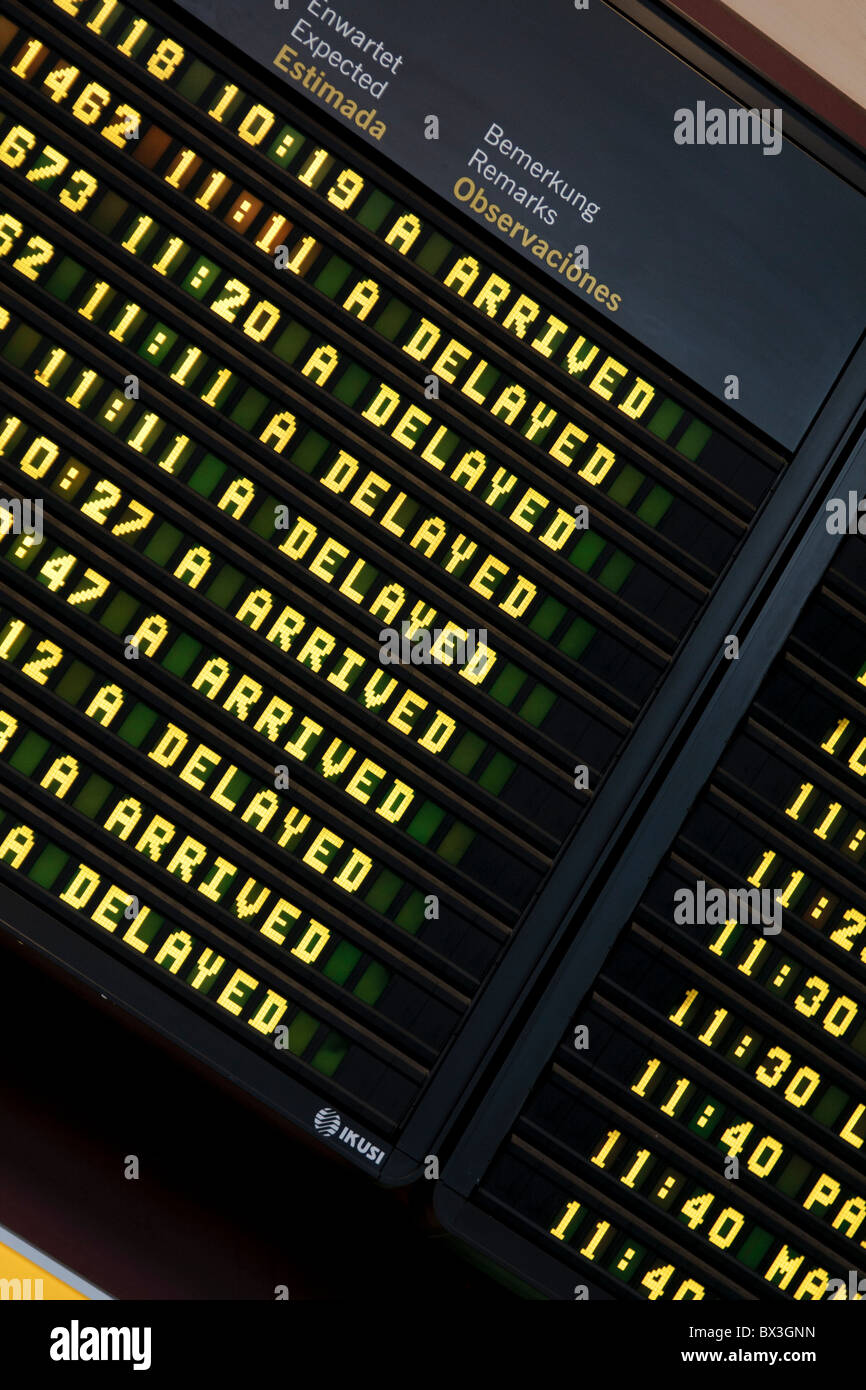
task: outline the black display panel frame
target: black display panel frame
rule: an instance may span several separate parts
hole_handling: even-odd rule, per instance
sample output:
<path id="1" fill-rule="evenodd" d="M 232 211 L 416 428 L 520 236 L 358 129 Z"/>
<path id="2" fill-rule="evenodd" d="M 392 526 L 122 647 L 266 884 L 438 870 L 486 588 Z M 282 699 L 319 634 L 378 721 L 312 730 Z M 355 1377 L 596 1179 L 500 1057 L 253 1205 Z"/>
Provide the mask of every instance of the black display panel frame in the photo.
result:
<path id="1" fill-rule="evenodd" d="M 841 489 L 855 467 L 846 457 L 861 399 L 866 348 L 861 347 L 840 377 L 800 449 L 789 461 L 735 560 L 580 827 L 562 852 L 521 931 L 479 996 L 395 1147 L 364 1130 L 388 1155 L 376 1175 L 387 1184 L 402 1184 L 419 1175 L 426 1153 L 448 1153 L 452 1137 L 490 1080 L 492 1056 L 502 1060 L 520 1032 L 520 1043 L 492 1094 L 499 1096 L 505 1084 L 510 1098 L 543 1060 L 543 1044 L 526 1047 L 520 1021 L 534 1001 L 545 1008 L 540 992 L 562 951 L 574 914 L 615 870 L 632 887 L 645 870 L 623 854 L 623 826 L 636 824 L 638 806 L 653 814 L 663 799 L 673 816 L 684 807 L 693 780 L 679 776 L 676 769 L 696 765 L 691 756 L 698 730 L 732 728 L 749 699 L 750 679 L 760 680 L 772 644 L 750 640 L 749 654 L 719 682 L 721 638 L 727 632 L 764 633 L 763 601 L 776 624 L 796 616 L 787 558 L 830 488 Z M 325 1142 L 333 1142 L 313 1128 L 313 1115 L 329 1100 L 281 1075 L 280 1081 L 221 1030 L 192 1015 L 187 1029 L 182 1007 L 160 1002 L 160 993 L 130 967 L 113 960 L 103 973 L 82 940 L 62 951 L 48 914 L 36 910 L 22 930 L 25 898 L 9 893 L 5 927 L 56 957 L 81 978 L 108 984 L 110 995 L 172 1037 Z M 534 282 L 524 263 L 481 236 L 435 196 L 387 164 L 378 173 L 411 190 L 413 201 L 455 232 L 454 238 L 531 290 Z M 647 28 L 658 27 L 671 46 L 724 80 L 724 86 L 750 100 L 757 87 L 713 45 L 694 38 L 687 29 L 642 8 L 633 16 Z M 762 456 L 784 464 L 784 457 L 726 415 L 623 335 L 629 357 L 709 420 Z M 223 70 L 241 74 L 245 85 L 279 104 L 288 105 L 286 89 L 269 73 L 249 72 L 215 35 L 203 31 L 172 5 L 180 30 L 195 33 Z M 814 156 L 866 182 L 865 166 L 790 103 L 774 95 Z M 378 171 L 367 146 L 298 98 L 306 125 L 358 166 Z M 489 1125 L 489 1102 L 484 1102 L 445 1170 L 438 1208 L 451 1225 L 447 1191 L 464 1192 L 463 1163 L 483 1115 Z M 585 989 L 589 963 L 572 964 L 586 949 L 586 929 L 561 962 L 572 991 Z M 822 562 L 806 537 L 795 553 L 810 577 Z M 545 284 L 538 292 L 580 320 L 579 308 Z M 616 352 L 621 340 L 584 314 L 598 340 Z M 528 349 L 508 337 L 507 347 L 529 370 L 534 366 Z M 332 1147 L 368 1170 L 370 1163 L 335 1141 Z M 477 1152 L 465 1162 L 476 1173 L 482 1160 Z M 144 0 L 140 12 L 158 15 L 161 10 Z M 75 32 L 60 9 L 51 18 Z M 415 293 L 424 294 L 421 276 L 414 276 Z M 716 700 L 723 689 L 724 722 Z"/>

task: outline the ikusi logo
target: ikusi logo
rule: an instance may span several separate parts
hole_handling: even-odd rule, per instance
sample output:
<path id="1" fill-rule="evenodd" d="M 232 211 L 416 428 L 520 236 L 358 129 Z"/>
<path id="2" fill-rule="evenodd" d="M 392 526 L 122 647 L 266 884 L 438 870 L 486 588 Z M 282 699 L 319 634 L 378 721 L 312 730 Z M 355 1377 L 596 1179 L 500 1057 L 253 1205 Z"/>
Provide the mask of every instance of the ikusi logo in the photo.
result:
<path id="1" fill-rule="evenodd" d="M 315 1130 L 324 1136 L 351 1147 L 368 1161 L 378 1166 L 383 1162 L 385 1151 L 344 1124 L 339 1113 L 329 1107 L 323 1107 L 317 1111 L 313 1121 Z"/>
<path id="2" fill-rule="evenodd" d="M 315 1130 L 329 1138 L 334 1136 L 341 1127 L 341 1118 L 338 1112 L 325 1106 L 317 1112 L 314 1121 Z"/>

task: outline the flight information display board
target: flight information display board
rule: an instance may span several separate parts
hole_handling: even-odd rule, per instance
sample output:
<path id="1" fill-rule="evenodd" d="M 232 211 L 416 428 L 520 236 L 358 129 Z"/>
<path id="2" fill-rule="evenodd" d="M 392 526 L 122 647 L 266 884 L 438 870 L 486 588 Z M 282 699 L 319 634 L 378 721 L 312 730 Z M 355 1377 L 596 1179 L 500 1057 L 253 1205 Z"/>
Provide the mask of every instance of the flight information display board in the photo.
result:
<path id="1" fill-rule="evenodd" d="M 270 70 L 289 93 L 300 93 L 344 129 L 356 131 L 378 157 L 390 158 L 529 265 L 535 273 L 643 344 L 786 449 L 797 447 L 858 339 L 866 316 L 866 287 L 859 269 L 866 219 L 864 200 L 801 145 L 803 129 L 795 114 L 766 92 L 732 102 L 731 70 L 684 45 L 675 30 L 644 32 L 659 9 L 597 0 L 538 0 L 527 6 L 497 0 L 438 0 L 435 23 L 425 23 L 407 0 L 293 0 L 290 6 L 263 4 L 252 25 L 243 7 L 222 0 L 181 0 L 184 7 Z M 731 373 L 739 379 L 739 392 L 729 391 Z"/>
<path id="2" fill-rule="evenodd" d="M 212 1030 L 197 1051 L 376 1176 L 404 1181 L 452 1118 L 452 1104 L 562 920 L 535 909 L 611 783 L 626 789 L 665 741 L 706 671 L 696 653 L 766 563 L 754 538 L 770 512 L 781 537 L 822 468 L 746 427 L 729 408 L 618 331 L 607 304 L 544 279 L 269 73 L 256 72 L 172 7 L 107 0 L 0 0 L 0 530 L 0 873 L 3 925 L 20 932 L 23 902 L 60 928 L 70 969 L 110 959 L 120 1003 L 147 981 L 153 1020 L 183 1042 L 178 1010 Z"/>
<path id="3" fill-rule="evenodd" d="M 856 1299 L 866 1268 L 866 876 L 864 872 L 866 744 L 866 539 L 858 535 L 845 540 L 664 860 L 474 1195 L 478 1207 L 550 1254 L 561 1266 L 561 1297 L 586 1280 L 600 1297 L 656 1299 Z"/>

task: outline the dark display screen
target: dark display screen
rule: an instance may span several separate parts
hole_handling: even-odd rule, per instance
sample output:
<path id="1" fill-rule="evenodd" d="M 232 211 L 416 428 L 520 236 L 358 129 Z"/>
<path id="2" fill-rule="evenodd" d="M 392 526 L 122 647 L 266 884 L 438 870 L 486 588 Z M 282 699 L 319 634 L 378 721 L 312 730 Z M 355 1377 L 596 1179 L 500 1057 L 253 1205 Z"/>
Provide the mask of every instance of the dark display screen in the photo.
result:
<path id="1" fill-rule="evenodd" d="M 784 463 L 706 420 L 601 330 L 454 242 L 412 198 L 326 147 L 286 96 L 269 106 L 207 64 L 188 41 L 115 0 L 68 1 L 0 15 L 2 207 L 0 211 L 0 356 L 4 369 L 0 470 L 8 498 L 44 500 L 39 535 L 7 523 L 0 546 L 4 726 L 1 858 L 8 881 L 92 937 L 392 1140 L 504 951 L 563 843 L 584 814 Z"/>
<path id="2" fill-rule="evenodd" d="M 511 1016 L 567 930 L 568 853 L 601 822 L 599 806 L 640 742 L 660 759 L 708 671 L 707 632 L 730 614 L 743 571 L 764 583 L 758 528 L 772 550 L 814 485 L 800 454 L 775 450 L 728 407 L 623 332 L 614 290 L 569 256 L 553 282 L 267 72 L 240 79 L 234 57 L 149 0 L 0 1 L 0 884 L 220 1035 L 206 1062 L 244 1080 L 222 1043 L 284 1083 L 283 1113 L 388 1182 L 415 1177 L 427 1144 L 447 1133 Z M 610 1297 L 658 1299 L 813 1298 L 862 1260 L 866 919 L 861 863 L 866 836 L 866 625 L 861 621 L 864 541 L 848 542 L 791 637 L 472 1200 Z M 671 920 L 671 897 L 697 880 L 777 891 L 785 926 L 770 936 L 723 918 L 700 929 Z"/>

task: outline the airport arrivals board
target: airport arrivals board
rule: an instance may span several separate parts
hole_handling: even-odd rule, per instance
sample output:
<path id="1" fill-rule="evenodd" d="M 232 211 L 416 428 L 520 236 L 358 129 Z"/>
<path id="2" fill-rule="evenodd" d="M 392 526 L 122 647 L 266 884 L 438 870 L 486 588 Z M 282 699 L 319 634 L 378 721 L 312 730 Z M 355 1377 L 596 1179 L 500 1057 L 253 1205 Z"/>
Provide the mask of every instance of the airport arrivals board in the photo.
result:
<path id="1" fill-rule="evenodd" d="M 718 151 L 745 199 L 759 182 L 748 232 L 707 202 L 715 172 L 673 141 L 673 109 L 710 84 L 656 37 L 600 3 L 592 16 L 541 4 L 528 45 L 584 23 L 573 63 L 620 37 L 676 86 L 665 132 L 643 114 L 643 84 L 629 114 L 609 91 L 613 145 L 633 128 L 634 200 L 655 139 L 665 203 L 644 202 L 649 239 L 596 167 L 587 135 L 582 183 L 564 182 L 565 156 L 518 107 L 485 102 L 463 155 L 466 91 L 429 90 L 438 57 L 407 8 L 355 5 L 352 21 L 314 0 L 238 33 L 238 7 L 81 0 L 0 0 L 0 840 L 1 919 L 9 929 L 386 1183 L 412 1181 L 431 1152 L 444 1160 L 443 1204 L 482 1215 L 571 1273 L 593 1260 L 606 1296 L 729 1297 L 767 1281 L 789 1295 L 795 1279 L 766 1276 L 782 1237 L 763 1241 L 762 1202 L 783 1221 L 807 1211 L 799 1286 L 855 1236 L 859 1197 L 849 1165 L 864 1138 L 858 884 L 863 651 L 846 620 L 863 586 L 862 540 L 847 542 L 736 735 L 734 730 L 799 610 L 783 566 L 795 563 L 804 600 L 831 557 L 822 501 L 844 475 L 857 487 L 854 423 L 862 397 L 864 165 L 787 106 L 783 147 Z M 677 839 L 636 910 L 608 924 L 605 948 L 559 1021 L 560 1055 L 517 1041 L 582 937 L 574 905 L 615 871 L 628 824 L 663 788 L 723 688 L 718 768 L 693 808 L 682 784 Z M 784 889 L 781 938 L 673 926 L 664 895 L 693 878 Z M 533 1096 L 468 1188 L 459 1166 L 492 1087 L 518 1065 L 514 1106 Z M 659 259 L 666 219 L 685 206 L 708 245 L 702 279 Z M 712 1163 L 725 1147 L 748 1167 L 743 1204 L 723 1196 Z M 773 638 L 740 665 L 724 645 L 774 613 Z M 807 291 L 793 275 L 819 219 L 826 242 Z M 772 272 L 757 252 L 798 209 Z M 584 1057 L 569 1040 L 582 1023 L 612 1046 Z M 331 99 L 323 77 L 338 71 L 360 98 Z M 496 159 L 540 186 L 517 198 Z M 513 160 L 515 130 L 539 159 Z M 516 60 L 521 34 L 495 35 Z M 738 284 L 724 267 L 739 244 Z"/>

